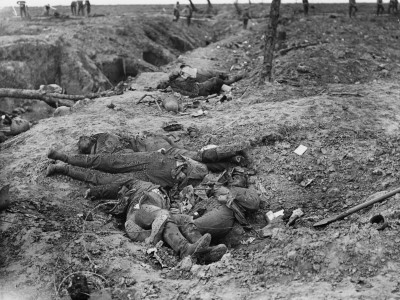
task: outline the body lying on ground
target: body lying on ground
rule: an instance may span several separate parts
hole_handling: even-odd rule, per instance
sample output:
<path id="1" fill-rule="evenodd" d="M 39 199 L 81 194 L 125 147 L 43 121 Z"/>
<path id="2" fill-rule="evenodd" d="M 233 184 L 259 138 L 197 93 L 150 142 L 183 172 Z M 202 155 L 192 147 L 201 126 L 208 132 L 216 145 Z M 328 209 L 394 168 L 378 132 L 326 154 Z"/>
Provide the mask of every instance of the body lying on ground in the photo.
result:
<path id="1" fill-rule="evenodd" d="M 208 70 L 196 69 L 182 64 L 179 71 L 175 71 L 170 74 L 168 81 L 163 82 L 158 85 L 157 88 L 164 89 L 170 86 L 172 90 L 186 96 L 194 97 L 203 96 L 207 96 L 213 94 L 219 94 L 223 85 L 229 85 L 242 79 L 245 75 L 238 75 L 231 78 L 226 74 L 221 72 Z"/>
<path id="2" fill-rule="evenodd" d="M 241 224 L 245 212 L 256 212 L 259 208 L 260 200 L 255 190 L 237 187 L 218 187 L 212 191 L 213 197 L 207 205 L 207 212 L 197 219 L 187 214 L 174 214 L 170 213 L 169 203 L 160 186 L 138 180 L 133 180 L 126 184 L 116 193 L 116 189 L 111 186 L 101 186 L 92 188 L 87 191 L 86 196 L 92 199 L 119 198 L 119 202 L 110 212 L 114 214 L 126 216 L 125 229 L 129 237 L 134 241 L 150 243 L 156 243 L 162 239 L 182 258 L 189 255 L 198 255 L 201 261 L 207 262 L 214 262 L 220 259 L 227 250 L 226 246 L 222 244 L 210 246 L 210 238 L 216 239 L 224 237 L 233 227 L 236 218 Z"/>
<path id="3" fill-rule="evenodd" d="M 138 134 L 133 137 L 121 137 L 114 134 L 106 133 L 100 133 L 89 136 L 80 136 L 78 143 L 78 149 L 80 154 L 103 154 L 107 153 L 109 154 L 125 152 L 125 153 L 134 152 L 148 152 L 157 151 L 161 149 L 168 149 L 171 147 L 179 147 L 168 137 L 163 135 L 148 133 L 142 133 Z"/>
<path id="4" fill-rule="evenodd" d="M 150 182 L 165 187 L 171 188 L 177 185 L 181 188 L 194 182 L 200 182 L 209 171 L 220 172 L 238 164 L 243 160 L 240 154 L 249 145 L 243 144 L 244 145 L 223 146 L 196 152 L 177 148 L 171 148 L 163 153 L 159 152 L 140 152 L 107 154 L 69 155 L 50 149 L 47 156 L 51 159 L 62 161 L 70 165 L 50 165 L 47 171 L 47 175 L 58 174 L 64 174 L 76 179 L 98 185 L 108 184 L 117 182 L 123 184 L 132 179 L 136 179 Z"/>

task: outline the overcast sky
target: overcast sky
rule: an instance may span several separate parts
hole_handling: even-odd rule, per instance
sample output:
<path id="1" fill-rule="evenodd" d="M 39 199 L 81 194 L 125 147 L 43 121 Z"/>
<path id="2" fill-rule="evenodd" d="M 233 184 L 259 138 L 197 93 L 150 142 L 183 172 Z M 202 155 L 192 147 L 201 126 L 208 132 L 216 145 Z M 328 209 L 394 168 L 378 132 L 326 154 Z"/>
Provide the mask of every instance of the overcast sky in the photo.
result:
<path id="1" fill-rule="evenodd" d="M 103 5 L 110 4 L 114 5 L 123 4 L 127 5 L 132 4 L 172 4 L 176 2 L 175 0 L 90 0 L 92 5 Z M 71 0 L 25 0 L 28 6 L 43 6 L 48 3 L 51 5 L 70 5 Z M 348 0 L 309 0 L 310 3 L 329 3 L 348 2 Z M 0 0 L 0 7 L 16 5 L 17 0 Z M 233 3 L 233 0 L 211 0 L 211 3 Z M 301 0 L 282 0 L 282 3 L 301 3 Z M 191 0 L 196 4 L 205 4 L 208 2 L 205 0 Z M 252 0 L 252 3 L 262 2 L 267 3 L 272 1 L 270 0 L 263 0 L 265 1 L 257 0 Z M 376 2 L 376 0 L 359 0 L 356 2 Z M 180 0 L 180 4 L 186 4 L 190 2 L 187 0 Z M 239 0 L 239 3 L 248 3 L 248 0 Z M 383 0 L 384 3 L 389 2 L 389 0 Z"/>

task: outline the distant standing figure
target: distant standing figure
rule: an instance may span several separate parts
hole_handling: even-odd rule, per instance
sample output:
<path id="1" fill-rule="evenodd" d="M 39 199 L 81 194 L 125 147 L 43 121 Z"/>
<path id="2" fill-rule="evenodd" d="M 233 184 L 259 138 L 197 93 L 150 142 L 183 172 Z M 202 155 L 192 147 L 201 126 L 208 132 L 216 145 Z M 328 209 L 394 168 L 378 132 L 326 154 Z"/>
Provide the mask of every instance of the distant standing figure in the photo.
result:
<path id="1" fill-rule="evenodd" d="M 356 11 L 357 13 L 358 9 L 356 5 L 356 0 L 349 0 L 349 17 L 351 18 L 356 16 Z"/>
<path id="2" fill-rule="evenodd" d="M 397 14 L 398 10 L 398 0 L 390 0 L 389 4 L 388 13 L 391 14 L 389 13 L 394 13 L 396 11 Z"/>
<path id="3" fill-rule="evenodd" d="M 18 1 L 17 4 L 19 5 L 20 9 L 20 14 L 21 18 L 26 18 L 27 15 L 26 10 L 26 2 L 24 1 Z"/>
<path id="4" fill-rule="evenodd" d="M 78 13 L 76 14 L 84 16 L 84 9 L 83 0 L 79 0 L 77 1 L 78 9 Z"/>
<path id="5" fill-rule="evenodd" d="M 244 11 L 242 16 L 243 22 L 243 29 L 247 29 L 248 22 L 251 17 L 249 12 L 249 8 L 247 6 Z"/>
<path id="6" fill-rule="evenodd" d="M 89 16 L 91 11 L 91 5 L 89 0 L 86 0 L 85 3 L 86 10 L 87 12 L 87 16 Z"/>
<path id="7" fill-rule="evenodd" d="M 174 11 L 173 9 L 174 18 L 173 20 L 174 22 L 178 22 L 178 21 L 180 17 L 180 5 L 178 1 L 174 7 Z"/>
<path id="8" fill-rule="evenodd" d="M 303 0 L 303 5 L 304 15 L 307 16 L 308 14 L 309 8 L 309 4 L 308 0 Z"/>
<path id="9" fill-rule="evenodd" d="M 50 4 L 46 4 L 48 5 L 45 5 L 45 15 L 48 16 L 49 16 L 50 12 Z"/>
<path id="10" fill-rule="evenodd" d="M 77 2 L 76 1 L 72 1 L 71 4 L 71 12 L 73 16 L 76 16 L 77 14 L 77 8 L 76 10 L 77 6 Z"/>
<path id="11" fill-rule="evenodd" d="M 384 12 L 383 1 L 384 0 L 377 0 L 377 10 L 376 15 L 378 16 Z M 390 12 L 390 7 L 389 9 L 389 14 Z"/>
<path id="12" fill-rule="evenodd" d="M 191 22 L 191 20 L 193 12 L 190 6 L 188 5 L 187 5 L 183 12 L 183 15 L 186 17 L 187 21 L 187 25 L 190 26 Z"/>

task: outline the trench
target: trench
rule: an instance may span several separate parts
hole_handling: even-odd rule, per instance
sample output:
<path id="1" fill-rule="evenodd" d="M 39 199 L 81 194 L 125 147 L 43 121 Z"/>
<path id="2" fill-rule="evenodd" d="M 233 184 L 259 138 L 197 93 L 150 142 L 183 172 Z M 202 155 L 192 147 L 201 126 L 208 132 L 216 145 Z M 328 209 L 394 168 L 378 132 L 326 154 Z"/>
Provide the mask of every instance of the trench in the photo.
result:
<path id="1" fill-rule="evenodd" d="M 134 20 L 123 24 L 115 29 L 108 24 L 95 29 L 99 39 L 93 45 L 82 47 L 66 39 L 61 35 L 51 40 L 36 36 L 21 39 L 6 45 L 0 45 L 0 88 L 39 89 L 40 85 L 53 84 L 59 85 L 69 94 L 85 94 L 109 89 L 130 77 L 135 77 L 141 72 L 147 72 L 160 71 L 160 68 L 176 60 L 181 54 L 207 45 L 211 42 L 206 36 L 212 36 L 214 42 L 225 37 L 217 31 L 215 24 L 211 26 L 207 24 L 195 24 L 190 28 L 176 24 L 172 24 L 170 20 L 156 18 L 143 20 L 140 23 Z M 34 121 L 53 116 L 54 109 L 39 101 L 9 98 L 0 100 L 0 112 L 12 113 L 22 109 L 22 116 L 30 121 Z M 86 40 L 85 34 L 73 36 L 78 39 Z M 39 24 L 32 25 L 37 29 Z M 29 29 L 30 23 L 25 26 Z"/>

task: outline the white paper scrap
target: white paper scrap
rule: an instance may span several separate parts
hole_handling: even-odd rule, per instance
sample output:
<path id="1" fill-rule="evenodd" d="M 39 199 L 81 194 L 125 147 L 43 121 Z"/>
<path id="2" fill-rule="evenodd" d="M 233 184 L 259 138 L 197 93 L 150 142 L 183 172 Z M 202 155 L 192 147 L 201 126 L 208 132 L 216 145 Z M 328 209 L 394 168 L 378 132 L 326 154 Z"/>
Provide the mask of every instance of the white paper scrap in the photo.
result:
<path id="1" fill-rule="evenodd" d="M 299 155 L 303 155 L 308 148 L 307 147 L 303 145 L 299 145 L 294 152 Z"/>

